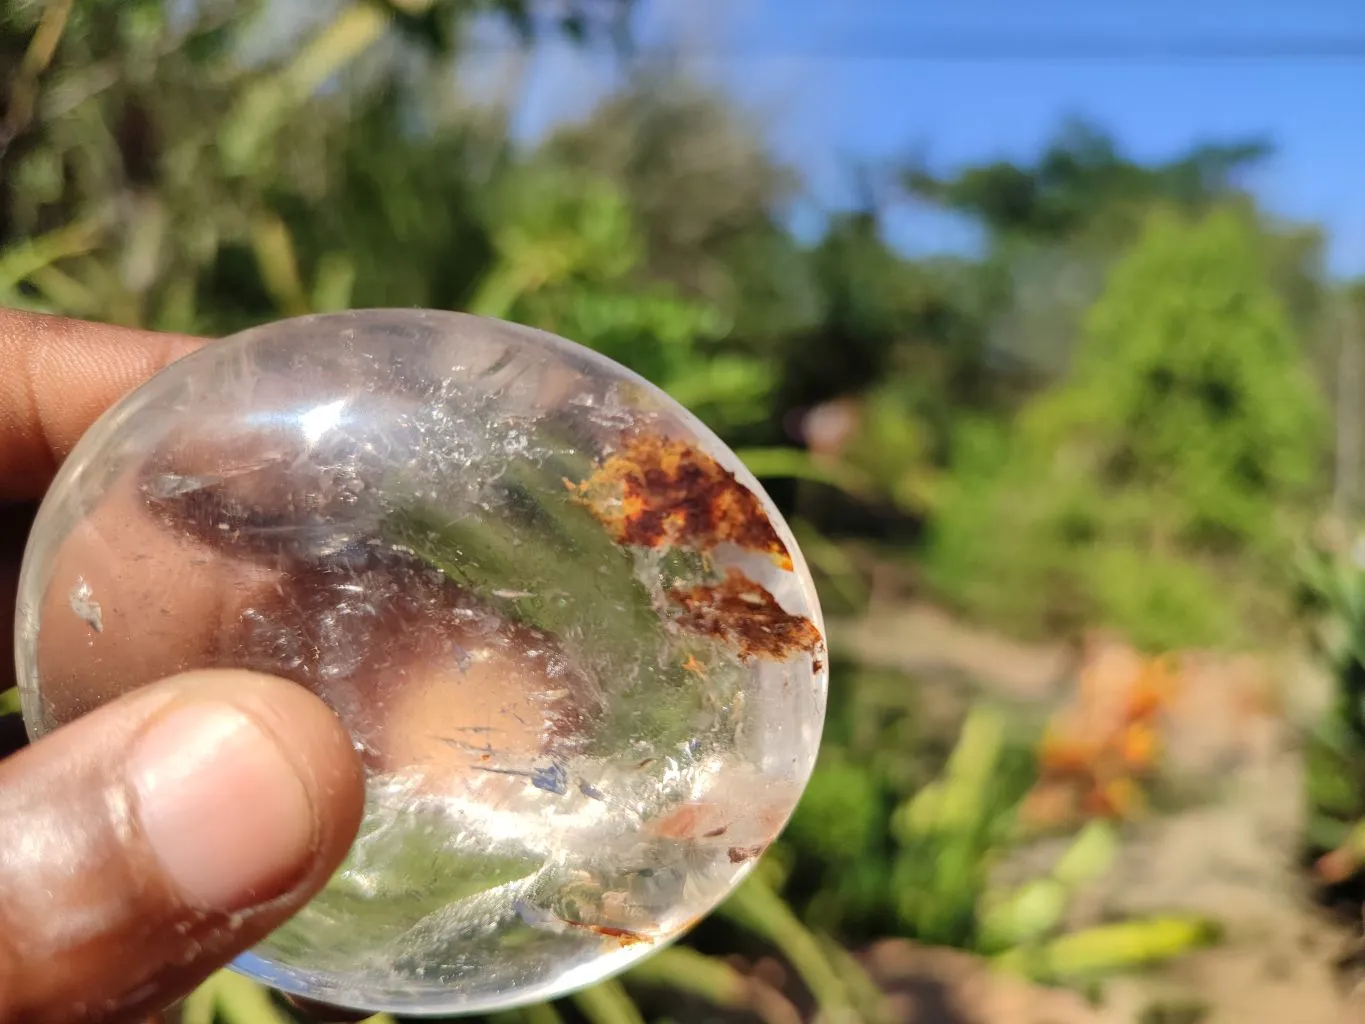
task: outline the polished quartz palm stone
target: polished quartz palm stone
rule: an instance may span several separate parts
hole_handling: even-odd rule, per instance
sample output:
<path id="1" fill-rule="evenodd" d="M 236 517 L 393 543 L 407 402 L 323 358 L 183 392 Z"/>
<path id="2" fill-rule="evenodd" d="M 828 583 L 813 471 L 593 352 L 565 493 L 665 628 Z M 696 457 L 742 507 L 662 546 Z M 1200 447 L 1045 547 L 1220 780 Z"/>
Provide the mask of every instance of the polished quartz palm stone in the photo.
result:
<path id="1" fill-rule="evenodd" d="M 16 644 L 25 718 L 35 738 L 147 682 L 190 669 L 234 666 L 282 675 L 317 694 L 342 718 L 367 769 L 367 814 L 352 852 L 329 886 L 296 918 L 236 964 L 242 972 L 298 996 L 359 1008 L 420 1015 L 477 1012 L 559 995 L 625 968 L 705 915 L 737 884 L 784 825 L 812 770 L 825 708 L 825 645 L 813 584 L 785 524 L 751 475 L 710 431 L 657 388 L 589 350 L 545 333 L 464 315 L 408 309 L 289 319 L 209 344 L 158 375 L 98 421 L 66 462 L 37 519 L 22 574 Z"/>

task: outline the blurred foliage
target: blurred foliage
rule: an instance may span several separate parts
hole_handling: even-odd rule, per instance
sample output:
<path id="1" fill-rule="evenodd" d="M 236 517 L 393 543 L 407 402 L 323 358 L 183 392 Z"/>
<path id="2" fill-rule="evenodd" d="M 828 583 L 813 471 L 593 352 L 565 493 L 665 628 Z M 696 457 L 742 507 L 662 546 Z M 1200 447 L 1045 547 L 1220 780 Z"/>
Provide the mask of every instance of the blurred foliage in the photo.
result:
<path id="1" fill-rule="evenodd" d="M 1319 857 L 1317 868 L 1321 880 L 1330 885 L 1346 883 L 1365 866 L 1365 542 L 1331 520 L 1300 553 L 1301 608 L 1313 626 L 1313 643 L 1324 664 L 1332 671 L 1336 684 L 1336 701 L 1308 739 L 1306 772 L 1307 796 L 1311 817 L 1306 846 Z"/>
<path id="2" fill-rule="evenodd" d="M 1110 625 L 1152 650 L 1232 642 L 1284 621 L 1274 602 L 1291 588 L 1287 522 L 1322 496 L 1326 445 L 1324 406 L 1260 257 L 1257 227 L 1233 210 L 1217 210 L 1193 220 L 1163 211 L 1154 213 L 1136 246 L 1114 267 L 1104 292 L 1086 318 L 1081 346 L 1066 378 L 1027 404 L 1008 440 L 969 440 L 958 468 L 959 493 L 941 512 L 929 565 L 937 585 L 981 618 L 1042 633 Z"/>
<path id="3" fill-rule="evenodd" d="M 1264 140 L 1202 145 L 1169 161 L 1143 166 L 1122 155 L 1113 139 L 1093 125 L 1074 120 L 1065 125 L 1054 140 L 1030 167 L 1002 161 L 969 168 L 952 178 L 939 178 L 919 168 L 906 172 L 907 185 L 918 194 L 979 218 L 998 235 L 1064 239 L 1103 227 L 1122 235 L 1130 234 L 1154 204 L 1172 202 L 1194 210 L 1222 201 L 1236 188 L 1238 175 L 1271 153 L 1272 147 Z"/>
<path id="4" fill-rule="evenodd" d="M 863 704 L 851 717 L 834 719 L 813 780 L 775 856 L 796 866 L 787 876 L 786 894 L 821 929 L 853 942 L 888 932 L 990 955 L 1006 966 L 1043 980 L 1099 975 L 1136 964 L 1164 960 L 1216 940 L 1216 926 L 1198 918 L 1166 917 L 1125 922 L 1123 928 L 1064 933 L 1065 915 L 1075 891 L 1109 871 L 1120 839 L 1113 823 L 1098 820 L 1079 829 L 1050 873 L 1009 891 L 992 886 L 990 870 L 996 860 L 1029 830 L 1019 813 L 1036 774 L 1030 729 L 1021 730 L 1006 710 L 979 703 L 970 709 L 955 743 L 945 757 L 914 731 L 927 729 L 912 704 L 885 700 L 910 682 L 902 678 L 868 676 L 846 668 L 844 681 L 865 684 L 848 702 Z M 876 759 L 859 764 L 851 751 L 878 739 Z"/>
<path id="5" fill-rule="evenodd" d="M 1365 304 L 1322 273 L 1322 231 L 1268 217 L 1240 182 L 1270 151 L 1260 139 L 1201 145 L 1163 161 L 1137 162 L 1096 125 L 1069 123 L 1034 161 L 892 168 L 896 194 L 972 220 L 984 239 L 978 254 L 909 258 L 886 242 L 878 201 L 830 215 L 820 238 L 800 242 L 784 216 L 801 183 L 765 147 L 762 123 L 713 90 L 648 62 L 624 61 L 620 88 L 583 119 L 531 144 L 513 140 L 509 97 L 469 96 L 458 74 L 468 44 L 495 23 L 528 41 L 552 32 L 594 47 L 627 46 L 628 0 L 335 0 L 309 5 L 278 0 L 12 0 L 0 12 L 0 303 L 159 329 L 221 334 L 284 315 L 375 305 L 465 309 L 549 328 L 608 354 L 669 390 L 731 442 L 787 511 L 830 608 L 857 614 L 884 584 L 867 567 L 909 566 L 907 587 L 1011 635 L 1057 639 L 1107 625 L 1152 650 L 1257 641 L 1290 624 L 1296 585 L 1303 584 L 1342 698 L 1309 757 L 1317 850 L 1350 849 L 1365 808 L 1365 596 L 1359 568 L 1340 547 L 1292 561 L 1310 511 L 1335 485 L 1346 521 L 1358 516 L 1365 444 L 1351 394 L 1333 387 L 1357 337 L 1327 331 L 1331 309 Z M 983 704 L 946 717 L 921 703 L 920 681 L 843 660 L 836 663 L 827 736 L 816 773 L 791 826 L 731 903 L 687 940 L 603 988 L 505 1018 L 618 1024 L 675 1017 L 677 1000 L 793 1024 L 812 1000 L 832 1019 L 877 1019 L 882 1009 L 851 951 L 887 934 L 964 947 L 1037 978 L 1068 982 L 1156 961 L 1213 940 L 1209 922 L 1170 917 L 1066 934 L 1063 915 L 1075 887 L 1107 870 L 1118 835 L 1101 823 L 1082 829 L 1055 870 L 1014 892 L 993 890 L 990 869 L 1020 838 L 1018 808 L 1035 779 L 1039 725 Z M 186 1019 L 254 1024 L 288 1012 L 239 979 L 221 974 L 189 1001 Z M 777 984 L 752 966 L 776 954 L 797 978 Z"/>

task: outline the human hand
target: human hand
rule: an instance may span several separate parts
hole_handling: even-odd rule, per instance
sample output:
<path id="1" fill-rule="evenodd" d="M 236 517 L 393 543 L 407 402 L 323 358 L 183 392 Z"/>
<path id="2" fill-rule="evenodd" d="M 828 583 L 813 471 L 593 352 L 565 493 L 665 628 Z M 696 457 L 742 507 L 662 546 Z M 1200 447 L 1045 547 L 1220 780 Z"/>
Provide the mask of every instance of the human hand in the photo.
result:
<path id="1" fill-rule="evenodd" d="M 0 763 L 0 1021 L 134 1020 L 165 1007 L 280 925 L 322 887 L 345 855 L 358 827 L 363 801 L 362 770 L 341 723 L 317 698 L 293 683 L 244 671 L 194 671 L 138 687 Z M 198 344 L 189 339 L 0 310 L 0 504 L 0 584 L 0 618 L 10 620 L 30 503 L 41 497 L 63 457 L 100 413 L 156 371 Z M 8 629 L 0 628 L 0 658 L 9 651 Z"/>

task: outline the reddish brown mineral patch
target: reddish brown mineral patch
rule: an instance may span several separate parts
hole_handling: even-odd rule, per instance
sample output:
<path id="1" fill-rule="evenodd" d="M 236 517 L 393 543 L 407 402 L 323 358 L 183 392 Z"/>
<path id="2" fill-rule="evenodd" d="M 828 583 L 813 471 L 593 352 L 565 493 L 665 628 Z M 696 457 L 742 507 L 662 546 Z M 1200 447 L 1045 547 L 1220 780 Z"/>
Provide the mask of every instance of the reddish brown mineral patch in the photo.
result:
<path id="1" fill-rule="evenodd" d="M 745 847 L 731 847 L 727 854 L 729 861 L 733 864 L 738 864 L 761 857 L 766 847 L 759 845 Z"/>
<path id="2" fill-rule="evenodd" d="M 765 588 L 736 569 L 730 568 L 720 583 L 670 591 L 669 597 L 680 611 L 676 621 L 685 628 L 723 643 L 735 650 L 742 658 L 784 661 L 798 653 L 816 654 L 822 643 L 820 631 L 809 619 L 788 613 Z"/>
<path id="3" fill-rule="evenodd" d="M 602 937 L 614 940 L 624 947 L 655 942 L 654 938 L 644 933 L 620 927 L 578 921 L 565 918 L 560 918 L 563 923 L 569 926 L 585 930 Z"/>
<path id="4" fill-rule="evenodd" d="M 735 475 L 693 445 L 656 435 L 642 434 L 630 438 L 621 450 L 606 459 L 597 471 L 581 484 L 569 484 L 619 542 L 625 545 L 652 548 L 678 547 L 707 552 L 727 543 L 769 555 L 780 568 L 792 570 L 791 557 L 764 510 L 759 497 L 736 479 Z"/>

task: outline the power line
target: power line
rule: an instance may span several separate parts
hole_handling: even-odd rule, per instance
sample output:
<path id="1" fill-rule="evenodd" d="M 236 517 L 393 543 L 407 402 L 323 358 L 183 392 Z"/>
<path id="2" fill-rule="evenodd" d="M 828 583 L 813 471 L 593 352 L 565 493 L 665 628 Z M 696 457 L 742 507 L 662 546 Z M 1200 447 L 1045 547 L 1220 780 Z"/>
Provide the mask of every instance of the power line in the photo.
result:
<path id="1" fill-rule="evenodd" d="M 627 47 L 633 55 L 679 58 L 877 60 L 937 62 L 1006 62 L 1029 63 L 1069 61 L 1163 62 L 1186 63 L 1313 61 L 1356 63 L 1365 60 L 1365 37 L 1233 38 L 1206 37 L 1160 38 L 1149 37 L 1077 36 L 1032 39 L 1015 35 L 989 34 L 896 33 L 862 38 L 826 37 L 807 46 L 757 40 L 680 45 L 639 44 Z M 514 51 L 516 46 L 495 44 L 474 46 L 480 52 Z"/>
<path id="2" fill-rule="evenodd" d="M 935 36 L 926 34 L 908 38 L 831 39 L 819 42 L 810 51 L 818 56 L 939 61 L 1172 60 L 1180 61 L 1359 60 L 1365 57 L 1365 37 L 1306 37 L 1295 39 L 1217 38 L 1069 37 L 1034 39 L 996 35 Z"/>

